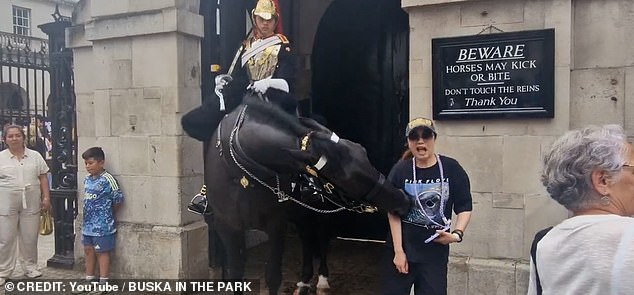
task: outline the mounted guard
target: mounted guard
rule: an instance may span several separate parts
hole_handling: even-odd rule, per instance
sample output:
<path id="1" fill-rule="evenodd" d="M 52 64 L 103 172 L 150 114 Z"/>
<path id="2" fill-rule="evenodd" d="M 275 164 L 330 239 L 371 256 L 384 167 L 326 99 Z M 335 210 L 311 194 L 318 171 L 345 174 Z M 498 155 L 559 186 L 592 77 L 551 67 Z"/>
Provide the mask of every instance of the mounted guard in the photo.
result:
<path id="1" fill-rule="evenodd" d="M 241 103 L 245 94 L 255 93 L 258 97 L 277 105 L 287 112 L 296 115 L 297 99 L 292 95 L 295 79 L 296 65 L 288 38 L 282 34 L 281 18 L 274 0 L 259 0 L 251 13 L 252 29 L 237 51 L 227 73 L 216 76 L 215 81 L 215 92 L 219 99 L 205 99 L 202 105 L 184 115 L 181 121 L 183 127 L 188 135 L 201 141 L 208 141 L 224 115 L 230 112 Z"/>
<path id="2" fill-rule="evenodd" d="M 277 0 L 259 0 L 251 13 L 252 29 L 237 51 L 227 73 L 215 77 L 215 92 L 219 99 L 206 99 L 201 106 L 185 114 L 181 121 L 183 127 L 187 134 L 201 141 L 208 141 L 217 127 L 222 118 L 242 102 L 244 95 L 254 95 L 265 101 L 275 104 L 289 114 L 297 115 L 297 100 L 292 94 L 295 79 L 296 67 L 288 38 L 284 35 Z M 206 188 L 204 184 L 199 193 L 192 200 L 188 209 L 192 212 L 200 214 L 210 214 L 207 208 Z"/>
<path id="3" fill-rule="evenodd" d="M 292 95 L 295 72 L 295 65 L 288 40 L 281 32 L 279 14 L 273 0 L 259 0 L 251 15 L 253 29 L 236 53 L 228 72 L 215 78 L 217 99 L 207 99 L 202 106 L 186 114 L 182 120 L 183 127 L 189 135 L 202 141 L 212 141 L 205 155 L 205 185 L 187 207 L 192 212 L 205 215 L 205 221 L 213 220 L 213 227 L 225 254 L 225 279 L 243 279 L 246 243 L 244 231 L 254 229 L 265 232 L 268 237 L 268 257 L 265 277 L 270 294 L 277 294 L 281 284 L 281 269 L 286 225 L 288 218 L 289 205 L 293 203 L 319 213 L 330 213 L 346 210 L 362 213 L 372 208 L 368 204 L 402 215 L 408 213 L 413 203 L 403 192 L 394 188 L 378 170 L 372 166 L 363 147 L 338 136 L 313 120 L 297 117 L 297 101 Z M 333 210 L 312 207 L 303 197 L 308 195 L 324 203 L 324 199 L 337 207 Z M 327 288 L 329 283 L 320 276 L 318 287 Z M 298 282 L 298 288 L 307 291 L 308 281 Z"/>

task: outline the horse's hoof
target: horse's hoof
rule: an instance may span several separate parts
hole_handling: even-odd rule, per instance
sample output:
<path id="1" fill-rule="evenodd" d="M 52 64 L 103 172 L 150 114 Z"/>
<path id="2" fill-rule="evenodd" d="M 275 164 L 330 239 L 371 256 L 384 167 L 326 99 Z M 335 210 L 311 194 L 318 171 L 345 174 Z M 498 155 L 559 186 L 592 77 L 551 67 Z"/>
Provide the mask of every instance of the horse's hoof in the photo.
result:
<path id="1" fill-rule="evenodd" d="M 308 295 L 310 290 L 310 287 L 298 287 L 294 290 L 293 295 Z"/>
<path id="2" fill-rule="evenodd" d="M 308 295 L 310 290 L 310 285 L 309 283 L 305 283 L 301 281 L 296 284 L 297 287 L 293 293 L 293 295 Z"/>
<path id="3" fill-rule="evenodd" d="M 316 283 L 316 288 L 319 289 L 329 289 L 330 287 L 328 281 L 328 277 L 321 275 L 319 275 L 317 285 Z"/>

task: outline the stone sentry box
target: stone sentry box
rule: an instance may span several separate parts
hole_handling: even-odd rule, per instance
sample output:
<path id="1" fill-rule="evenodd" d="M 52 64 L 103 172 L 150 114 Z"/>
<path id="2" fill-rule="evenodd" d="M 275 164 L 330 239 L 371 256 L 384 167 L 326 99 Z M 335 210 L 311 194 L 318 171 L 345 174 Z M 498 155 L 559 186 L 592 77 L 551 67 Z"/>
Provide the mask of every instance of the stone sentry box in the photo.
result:
<path id="1" fill-rule="evenodd" d="M 511 118 L 515 117 L 530 118 L 554 118 L 554 29 L 539 30 L 432 39 L 433 91 L 433 110 L 434 119 L 464 119 Z"/>

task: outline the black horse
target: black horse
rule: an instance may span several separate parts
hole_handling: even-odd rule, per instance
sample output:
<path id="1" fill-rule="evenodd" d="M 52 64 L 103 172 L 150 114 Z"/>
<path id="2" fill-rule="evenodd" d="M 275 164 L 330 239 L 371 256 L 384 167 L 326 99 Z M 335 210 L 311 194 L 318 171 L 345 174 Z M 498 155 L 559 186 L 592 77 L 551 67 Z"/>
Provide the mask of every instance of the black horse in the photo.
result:
<path id="1" fill-rule="evenodd" d="M 256 229 L 264 231 L 268 236 L 269 255 L 265 272 L 265 278 L 270 294 L 277 294 L 282 280 L 281 267 L 287 216 L 285 202 L 292 198 L 292 186 L 297 175 L 317 175 L 318 183 L 327 190 L 336 189 L 350 199 L 371 204 L 385 210 L 404 215 L 410 210 L 411 202 L 406 195 L 385 181 L 385 177 L 370 164 L 364 148 L 358 144 L 338 137 L 324 127 L 311 120 L 302 120 L 286 113 L 276 106 L 252 97 L 245 97 L 244 102 L 223 118 L 211 139 L 211 145 L 206 154 L 206 183 L 208 187 L 209 204 L 214 214 L 215 228 L 227 254 L 226 279 L 243 279 L 245 263 L 245 230 Z"/>

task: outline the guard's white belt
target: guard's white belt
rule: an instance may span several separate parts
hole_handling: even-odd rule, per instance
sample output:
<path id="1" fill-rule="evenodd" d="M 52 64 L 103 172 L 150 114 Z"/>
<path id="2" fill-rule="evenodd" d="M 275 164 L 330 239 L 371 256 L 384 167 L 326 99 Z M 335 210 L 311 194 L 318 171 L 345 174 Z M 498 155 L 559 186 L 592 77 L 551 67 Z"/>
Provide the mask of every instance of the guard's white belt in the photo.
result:
<path id="1" fill-rule="evenodd" d="M 251 47 L 245 51 L 242 57 L 241 61 L 241 65 L 244 66 L 248 61 L 250 59 L 260 52 L 271 46 L 276 45 L 281 43 L 283 41 L 276 35 L 269 37 L 261 41 L 256 43 L 255 46 Z"/>

